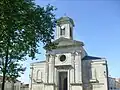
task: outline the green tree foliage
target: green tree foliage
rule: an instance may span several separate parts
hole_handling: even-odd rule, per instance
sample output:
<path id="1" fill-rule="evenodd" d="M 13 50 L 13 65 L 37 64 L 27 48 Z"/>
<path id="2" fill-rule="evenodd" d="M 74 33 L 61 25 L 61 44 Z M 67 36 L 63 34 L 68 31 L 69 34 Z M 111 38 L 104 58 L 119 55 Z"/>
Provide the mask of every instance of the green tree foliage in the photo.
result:
<path id="1" fill-rule="evenodd" d="M 55 8 L 53 6 L 49 5 L 45 6 L 47 7 L 42 7 L 34 3 L 34 0 L 0 0 L 0 58 L 2 62 L 1 69 L 3 75 L 2 90 L 4 90 L 5 78 L 6 74 L 7 75 L 9 76 L 8 72 L 9 73 L 15 77 L 14 74 L 18 74 L 19 71 L 23 71 L 18 69 L 22 69 L 22 67 L 19 67 L 19 66 L 18 62 L 21 61 L 25 60 L 26 55 L 27 55 L 33 59 L 35 58 L 35 54 L 38 53 L 39 53 L 39 44 L 41 41 L 44 45 L 45 49 L 50 50 L 52 49 L 50 48 L 54 48 L 55 44 L 50 41 L 54 38 L 53 32 L 54 34 L 54 30 L 56 23 L 56 21 L 54 13 Z M 14 71 L 11 70 L 14 68 Z"/>
<path id="2" fill-rule="evenodd" d="M 6 76 L 10 77 L 9 78 L 9 81 L 16 82 L 16 78 L 20 77 L 20 74 L 23 74 L 26 68 L 22 66 L 22 64 L 17 63 L 19 62 L 10 62 L 10 64 L 8 64 L 8 66 L 6 70 L 7 70 Z"/>
<path id="3" fill-rule="evenodd" d="M 8 77 L 8 81 L 12 83 L 12 90 L 14 90 L 14 83 L 18 80 L 16 78 L 20 77 L 21 74 L 23 74 L 26 68 L 22 66 L 23 65 L 18 62 L 17 62 L 13 61 L 15 62 L 11 61 L 8 65 L 7 70 L 6 68 L 7 71 L 6 76 Z"/>

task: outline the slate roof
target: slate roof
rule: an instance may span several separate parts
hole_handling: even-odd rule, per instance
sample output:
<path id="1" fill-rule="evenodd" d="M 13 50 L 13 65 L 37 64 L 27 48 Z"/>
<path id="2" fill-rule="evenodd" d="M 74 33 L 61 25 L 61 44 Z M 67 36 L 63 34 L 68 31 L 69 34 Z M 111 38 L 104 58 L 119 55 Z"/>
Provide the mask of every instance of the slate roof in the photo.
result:
<path id="1" fill-rule="evenodd" d="M 70 39 L 64 38 L 65 37 L 60 37 L 60 38 L 54 41 L 55 44 L 56 42 L 58 47 L 65 46 L 84 46 L 84 43 L 83 42 Z"/>
<path id="2" fill-rule="evenodd" d="M 71 18 L 67 16 L 62 16 L 64 17 L 59 18 L 57 21 L 58 24 L 63 23 L 63 24 L 71 22 L 69 23 L 73 23 L 72 24 L 74 27 L 74 22 L 72 18 L 71 20 Z"/>
<path id="3" fill-rule="evenodd" d="M 86 56 L 81 60 L 92 60 L 103 59 L 101 57 L 97 57 L 91 56 Z"/>

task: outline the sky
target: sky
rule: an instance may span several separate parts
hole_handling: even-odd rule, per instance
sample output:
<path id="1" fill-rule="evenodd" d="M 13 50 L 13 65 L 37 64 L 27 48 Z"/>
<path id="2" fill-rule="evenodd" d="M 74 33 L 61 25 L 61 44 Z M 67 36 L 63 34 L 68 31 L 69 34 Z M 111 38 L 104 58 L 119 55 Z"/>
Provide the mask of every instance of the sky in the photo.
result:
<path id="1" fill-rule="evenodd" d="M 75 25 L 73 33 L 74 31 L 74 39 L 77 40 L 84 42 L 85 46 L 84 47 L 88 54 L 89 55 L 101 57 L 106 58 L 108 65 L 109 72 L 109 76 L 115 77 L 118 78 L 120 77 L 120 35 L 120 1 L 118 0 L 35 0 L 36 4 L 40 5 L 41 6 L 45 6 L 48 4 L 50 4 L 56 7 L 57 8 L 56 12 L 55 10 L 56 18 L 59 18 L 65 15 L 73 19 Z M 33 61 L 32 61 L 29 59 L 28 61 L 24 62 L 24 66 L 28 67 L 27 68 L 24 75 L 23 75 L 19 78 L 22 82 L 29 83 L 30 63 L 35 62 L 37 61 Z M 42 48 L 42 45 L 40 49 L 41 54 L 38 56 L 39 60 L 38 61 L 42 61 L 45 60 L 45 52 Z"/>

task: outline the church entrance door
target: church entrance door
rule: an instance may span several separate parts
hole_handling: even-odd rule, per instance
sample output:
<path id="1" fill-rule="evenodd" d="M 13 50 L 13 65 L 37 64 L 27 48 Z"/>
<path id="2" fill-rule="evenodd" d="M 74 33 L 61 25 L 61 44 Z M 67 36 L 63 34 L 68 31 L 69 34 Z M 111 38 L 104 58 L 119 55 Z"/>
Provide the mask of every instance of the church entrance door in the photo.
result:
<path id="1" fill-rule="evenodd" d="M 66 72 L 59 72 L 59 90 L 68 90 L 68 73 Z"/>

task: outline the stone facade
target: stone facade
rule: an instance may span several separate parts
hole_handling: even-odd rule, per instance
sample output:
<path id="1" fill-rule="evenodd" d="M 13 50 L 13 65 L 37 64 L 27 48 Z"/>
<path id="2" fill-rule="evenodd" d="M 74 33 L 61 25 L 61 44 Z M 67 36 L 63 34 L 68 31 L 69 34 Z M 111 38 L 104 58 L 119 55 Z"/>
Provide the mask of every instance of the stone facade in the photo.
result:
<path id="1" fill-rule="evenodd" d="M 107 62 L 104 58 L 89 56 L 83 47 L 84 45 L 84 43 L 80 41 L 73 40 L 73 31 L 74 23 L 72 19 L 68 17 L 62 17 L 58 20 L 58 24 L 56 28 L 56 39 L 53 43 L 57 43 L 57 48 L 52 50 L 53 51 L 46 51 L 46 59 L 45 61 L 37 62 L 31 64 L 31 72 L 30 76 L 31 80 L 30 81 L 29 90 L 108 90 L 108 73 Z"/>

